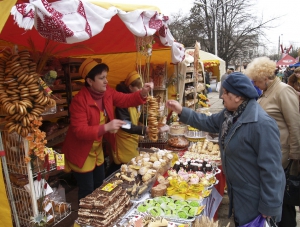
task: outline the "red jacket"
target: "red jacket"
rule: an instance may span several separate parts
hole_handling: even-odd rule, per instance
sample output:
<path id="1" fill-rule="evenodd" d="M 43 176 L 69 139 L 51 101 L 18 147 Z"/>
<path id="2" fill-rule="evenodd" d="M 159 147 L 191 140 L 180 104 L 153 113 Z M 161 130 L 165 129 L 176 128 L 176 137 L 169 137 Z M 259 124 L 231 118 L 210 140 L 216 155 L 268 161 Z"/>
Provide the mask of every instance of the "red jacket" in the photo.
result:
<path id="1" fill-rule="evenodd" d="M 70 125 L 63 145 L 62 152 L 64 153 L 67 160 L 81 168 L 83 165 L 92 147 L 93 142 L 97 140 L 101 140 L 102 134 L 99 138 L 99 133 L 100 111 L 86 87 L 83 87 L 80 91 L 73 99 L 70 106 Z M 141 105 L 146 101 L 141 96 L 139 91 L 131 94 L 125 94 L 117 91 L 107 86 L 107 89 L 104 94 L 103 101 L 103 107 L 105 110 L 109 121 L 114 120 L 114 110 L 113 106 L 124 108 Z M 115 151 L 115 134 L 107 133 L 103 135 L 109 143 Z"/>

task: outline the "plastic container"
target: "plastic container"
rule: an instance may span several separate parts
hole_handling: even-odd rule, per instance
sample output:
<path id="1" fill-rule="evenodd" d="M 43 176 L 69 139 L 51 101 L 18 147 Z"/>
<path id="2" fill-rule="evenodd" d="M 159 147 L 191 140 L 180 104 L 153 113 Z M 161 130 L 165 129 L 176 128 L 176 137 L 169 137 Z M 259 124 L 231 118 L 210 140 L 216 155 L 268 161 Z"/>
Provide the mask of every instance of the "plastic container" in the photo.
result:
<path id="1" fill-rule="evenodd" d="M 180 122 L 172 122 L 174 123 L 170 124 L 170 129 L 169 134 L 172 135 L 184 135 L 186 133 L 187 129 L 187 125 Z"/>

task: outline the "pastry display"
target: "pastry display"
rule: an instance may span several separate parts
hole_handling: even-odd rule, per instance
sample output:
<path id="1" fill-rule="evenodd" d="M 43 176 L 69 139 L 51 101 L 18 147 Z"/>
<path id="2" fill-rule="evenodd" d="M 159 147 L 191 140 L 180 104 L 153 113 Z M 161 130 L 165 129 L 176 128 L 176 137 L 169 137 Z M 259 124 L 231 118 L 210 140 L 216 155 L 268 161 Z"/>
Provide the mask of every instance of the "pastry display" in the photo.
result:
<path id="1" fill-rule="evenodd" d="M 187 130 L 187 125 L 184 124 L 180 122 L 173 122 L 170 126 L 170 131 L 169 131 L 171 135 L 181 135 L 185 134 L 185 133 Z"/>
<path id="2" fill-rule="evenodd" d="M 159 131 L 158 126 L 158 122 L 157 118 L 159 114 L 158 111 L 159 108 L 157 100 L 153 96 L 149 96 L 147 99 L 148 103 L 148 115 L 147 119 L 148 125 L 148 132 L 149 138 L 151 141 L 156 142 L 158 139 L 158 135 Z"/>
<path id="3" fill-rule="evenodd" d="M 84 198 L 80 199 L 77 222 L 82 225 L 101 226 L 106 227 L 113 226 L 112 223 L 116 221 L 116 219 L 125 214 L 131 206 L 130 198 L 124 189 L 118 185 L 114 185 L 110 183 L 104 183 L 92 193 Z"/>
<path id="4" fill-rule="evenodd" d="M 169 139 L 168 140 L 168 145 L 172 147 L 179 148 L 185 148 L 189 145 L 189 141 L 183 137 L 173 137 Z"/>
<path id="5" fill-rule="evenodd" d="M 165 195 L 167 190 L 167 186 L 164 184 L 158 184 L 157 186 L 153 187 L 152 187 L 151 191 L 151 195 L 153 198 L 156 197 L 163 196 Z"/>
<path id="6" fill-rule="evenodd" d="M 127 192 L 130 195 L 131 199 L 136 199 L 140 198 L 143 194 L 149 190 L 155 182 L 157 178 L 158 174 L 162 174 L 166 172 L 170 167 L 173 157 L 172 152 L 167 150 L 159 150 L 159 148 L 156 152 L 150 153 L 144 152 L 140 152 L 140 155 L 134 158 L 127 164 L 121 165 L 120 171 L 114 174 L 108 178 L 107 182 L 108 182 L 122 186 Z"/>
<path id="7" fill-rule="evenodd" d="M 148 199 L 141 203 L 136 208 L 138 212 L 143 213 L 147 212 L 148 213 L 155 217 L 159 217 L 183 219 L 187 219 L 192 218 L 199 214 L 203 211 L 204 207 L 204 206 L 200 205 L 199 202 L 193 201 L 177 200 L 167 196 L 160 196 L 162 197 L 157 197 L 152 199 Z"/>
<path id="8" fill-rule="evenodd" d="M 214 143 L 206 139 L 202 142 L 202 141 L 194 143 L 192 143 L 188 149 L 188 151 L 197 153 L 202 154 L 211 155 L 215 155 L 219 157 L 220 157 L 220 149 L 218 144 L 216 143 Z"/>

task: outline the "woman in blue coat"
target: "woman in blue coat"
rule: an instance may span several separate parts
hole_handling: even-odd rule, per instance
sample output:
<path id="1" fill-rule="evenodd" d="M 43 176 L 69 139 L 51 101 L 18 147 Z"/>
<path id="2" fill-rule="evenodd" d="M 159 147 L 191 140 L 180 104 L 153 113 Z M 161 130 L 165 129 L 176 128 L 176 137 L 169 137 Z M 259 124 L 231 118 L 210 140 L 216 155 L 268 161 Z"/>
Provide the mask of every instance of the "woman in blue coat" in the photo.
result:
<path id="1" fill-rule="evenodd" d="M 261 214 L 264 217 L 273 217 L 277 223 L 281 218 L 281 209 L 285 184 L 285 178 L 283 169 L 281 165 L 281 151 L 279 135 L 279 131 L 276 123 L 260 106 L 256 101 L 258 94 L 248 77 L 241 73 L 236 72 L 229 75 L 222 85 L 223 92 L 224 108 L 221 112 L 209 116 L 197 113 L 188 108 L 184 108 L 177 102 L 171 99 L 167 103 L 167 107 L 180 114 L 180 121 L 190 125 L 200 130 L 215 133 L 219 133 L 219 143 L 221 151 L 222 167 L 226 176 L 228 191 L 230 202 L 229 216 L 231 216 L 233 210 L 236 226 L 243 225 L 250 222 Z"/>

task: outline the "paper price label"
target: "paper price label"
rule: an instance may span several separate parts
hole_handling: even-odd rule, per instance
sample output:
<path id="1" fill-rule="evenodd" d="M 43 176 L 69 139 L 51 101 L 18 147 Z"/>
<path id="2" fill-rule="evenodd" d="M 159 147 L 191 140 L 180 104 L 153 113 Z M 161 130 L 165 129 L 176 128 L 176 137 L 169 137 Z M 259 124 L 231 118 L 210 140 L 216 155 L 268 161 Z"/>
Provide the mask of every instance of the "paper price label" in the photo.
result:
<path id="1" fill-rule="evenodd" d="M 108 184 L 104 186 L 101 190 L 109 192 L 111 192 L 117 185 L 110 183 L 108 183 Z"/>
<path id="2" fill-rule="evenodd" d="M 65 163 L 64 154 L 56 154 L 56 164 L 57 170 L 63 170 L 65 167 Z"/>
<path id="3" fill-rule="evenodd" d="M 54 164 L 55 162 L 54 152 L 52 148 L 50 148 L 46 147 L 44 151 L 46 152 L 44 153 L 49 155 L 48 156 L 49 164 Z"/>

